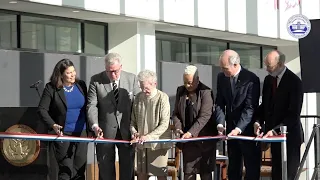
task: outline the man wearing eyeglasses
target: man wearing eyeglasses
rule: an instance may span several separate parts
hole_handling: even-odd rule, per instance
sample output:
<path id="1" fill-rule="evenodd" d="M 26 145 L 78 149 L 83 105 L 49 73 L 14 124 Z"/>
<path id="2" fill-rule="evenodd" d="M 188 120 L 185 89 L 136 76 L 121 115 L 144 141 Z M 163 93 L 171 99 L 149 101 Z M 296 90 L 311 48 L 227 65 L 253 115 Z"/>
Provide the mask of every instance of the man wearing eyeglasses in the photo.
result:
<path id="1" fill-rule="evenodd" d="M 288 69 L 285 65 L 285 55 L 279 51 L 273 49 L 266 57 L 264 62 L 269 75 L 265 77 L 263 87 L 262 98 L 262 102 L 257 111 L 257 121 L 254 125 L 254 130 L 256 134 L 262 136 L 262 127 L 265 126 L 264 137 L 269 137 L 280 134 L 280 126 L 287 126 L 288 133 L 287 136 L 287 150 L 288 180 L 293 180 L 298 169 L 300 161 L 300 148 L 304 138 L 302 126 L 300 120 L 300 115 L 303 101 L 302 82 L 298 76 Z M 272 179 L 282 179 L 281 162 L 281 143 L 271 143 L 272 165 Z"/>
<path id="2" fill-rule="evenodd" d="M 122 140 L 131 140 L 130 127 L 131 108 L 134 96 L 140 91 L 137 79 L 135 75 L 122 70 L 121 57 L 118 53 L 110 53 L 105 56 L 105 69 L 107 70 L 93 76 L 92 75 L 88 93 L 88 105 L 87 103 L 88 120 L 92 129 L 98 138 L 102 138 Z M 134 162 L 134 150 L 130 144 L 111 144 L 97 144 L 97 158 L 99 165 L 99 180 L 116 180 L 115 169 L 115 145 L 118 148 L 120 180 L 129 180 L 133 178 Z"/>

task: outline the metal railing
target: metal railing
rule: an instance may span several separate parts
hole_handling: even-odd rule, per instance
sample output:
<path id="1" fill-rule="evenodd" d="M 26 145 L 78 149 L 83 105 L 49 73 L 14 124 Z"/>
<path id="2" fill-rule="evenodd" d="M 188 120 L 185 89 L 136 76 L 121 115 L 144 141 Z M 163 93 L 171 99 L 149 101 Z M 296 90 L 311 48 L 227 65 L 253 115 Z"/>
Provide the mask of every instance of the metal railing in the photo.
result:
<path id="1" fill-rule="evenodd" d="M 309 153 L 312 142 L 314 139 L 314 151 L 315 165 L 311 180 L 318 179 L 318 177 L 320 177 L 318 173 L 320 172 L 319 170 L 318 172 L 320 165 L 320 141 L 320 123 L 319 125 L 318 122 L 313 125 L 313 129 L 309 139 L 306 146 L 304 153 L 297 172 L 294 180 L 299 180 L 300 176 L 303 171 L 304 168 L 303 167 L 306 161 L 308 153 Z M 312 116 L 306 115 L 302 115 L 299 117 L 307 119 L 312 118 L 315 120 L 315 119 L 320 120 L 320 116 Z M 307 127 L 304 128 L 307 129 Z"/>

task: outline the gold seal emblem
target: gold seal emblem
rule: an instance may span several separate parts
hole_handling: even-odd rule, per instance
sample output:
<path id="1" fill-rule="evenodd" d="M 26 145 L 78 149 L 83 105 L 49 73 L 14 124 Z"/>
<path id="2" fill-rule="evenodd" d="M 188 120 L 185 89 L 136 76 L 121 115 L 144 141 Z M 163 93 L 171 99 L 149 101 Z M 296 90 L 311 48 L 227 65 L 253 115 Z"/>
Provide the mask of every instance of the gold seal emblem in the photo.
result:
<path id="1" fill-rule="evenodd" d="M 14 139 L 3 139 L 2 142 L 2 146 L 1 150 L 4 157 L 9 163 L 15 166 L 25 166 L 31 164 L 38 157 L 40 149 L 40 141 L 38 140 L 34 140 Z M 6 132 L 11 133 L 19 133 L 36 134 L 36 133 L 33 129 L 28 126 L 24 125 L 18 124 L 12 126 L 6 130 Z"/>

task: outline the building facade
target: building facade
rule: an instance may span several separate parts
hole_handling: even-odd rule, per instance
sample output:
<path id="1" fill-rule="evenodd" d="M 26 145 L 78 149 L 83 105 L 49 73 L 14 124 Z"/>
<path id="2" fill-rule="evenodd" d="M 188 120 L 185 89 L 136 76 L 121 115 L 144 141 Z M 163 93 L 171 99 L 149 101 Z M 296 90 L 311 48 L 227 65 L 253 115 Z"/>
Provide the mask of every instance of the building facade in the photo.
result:
<path id="1" fill-rule="evenodd" d="M 226 49 L 234 49 L 240 54 L 241 62 L 243 66 L 253 71 L 259 76 L 262 83 L 266 73 L 263 67 L 263 59 L 270 50 L 277 49 L 283 52 L 287 58 L 286 66 L 300 76 L 300 63 L 298 43 L 296 39 L 292 38 L 287 31 L 287 21 L 292 15 L 302 14 L 311 19 L 320 19 L 320 0 L 20 0 L 16 1 L 4 0 L 0 2 L 0 84 L 0 107 L 6 107 L 37 106 L 39 99 L 37 92 L 28 86 L 39 80 L 47 83 L 51 74 L 54 64 L 62 58 L 70 58 L 75 64 L 79 77 L 89 83 L 90 77 L 94 74 L 104 70 L 103 56 L 108 52 L 119 52 L 123 58 L 123 66 L 126 71 L 137 73 L 143 69 L 150 69 L 158 72 L 159 78 L 159 88 L 168 93 L 173 104 L 173 98 L 178 84 L 183 84 L 181 75 L 186 63 L 193 63 L 199 67 L 201 80 L 215 91 L 215 83 L 216 75 L 220 70 L 218 66 L 219 55 Z M 315 93 L 309 93 L 304 95 L 303 115 L 317 115 L 319 111 L 317 107 L 319 96 Z M 303 120 L 306 141 L 308 141 L 315 120 Z M 313 149 L 310 150 L 311 155 L 307 159 L 306 167 L 312 169 L 305 172 L 307 179 L 311 178 L 312 170 L 314 166 Z M 45 84 L 40 84 L 41 92 Z"/>

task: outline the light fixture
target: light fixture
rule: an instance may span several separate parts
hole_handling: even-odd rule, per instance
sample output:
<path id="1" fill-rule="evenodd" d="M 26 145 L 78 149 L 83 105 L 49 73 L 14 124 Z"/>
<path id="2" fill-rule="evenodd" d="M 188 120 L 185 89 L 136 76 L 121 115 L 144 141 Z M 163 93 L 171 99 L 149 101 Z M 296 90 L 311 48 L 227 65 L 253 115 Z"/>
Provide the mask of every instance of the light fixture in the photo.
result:
<path id="1" fill-rule="evenodd" d="M 77 13 L 81 11 L 74 10 L 74 11 L 71 12 Z"/>
<path id="2" fill-rule="evenodd" d="M 126 19 L 124 20 L 130 21 L 133 19 Z"/>
<path id="3" fill-rule="evenodd" d="M 16 1 L 11 1 L 8 3 L 12 4 L 16 4 L 18 2 Z"/>

